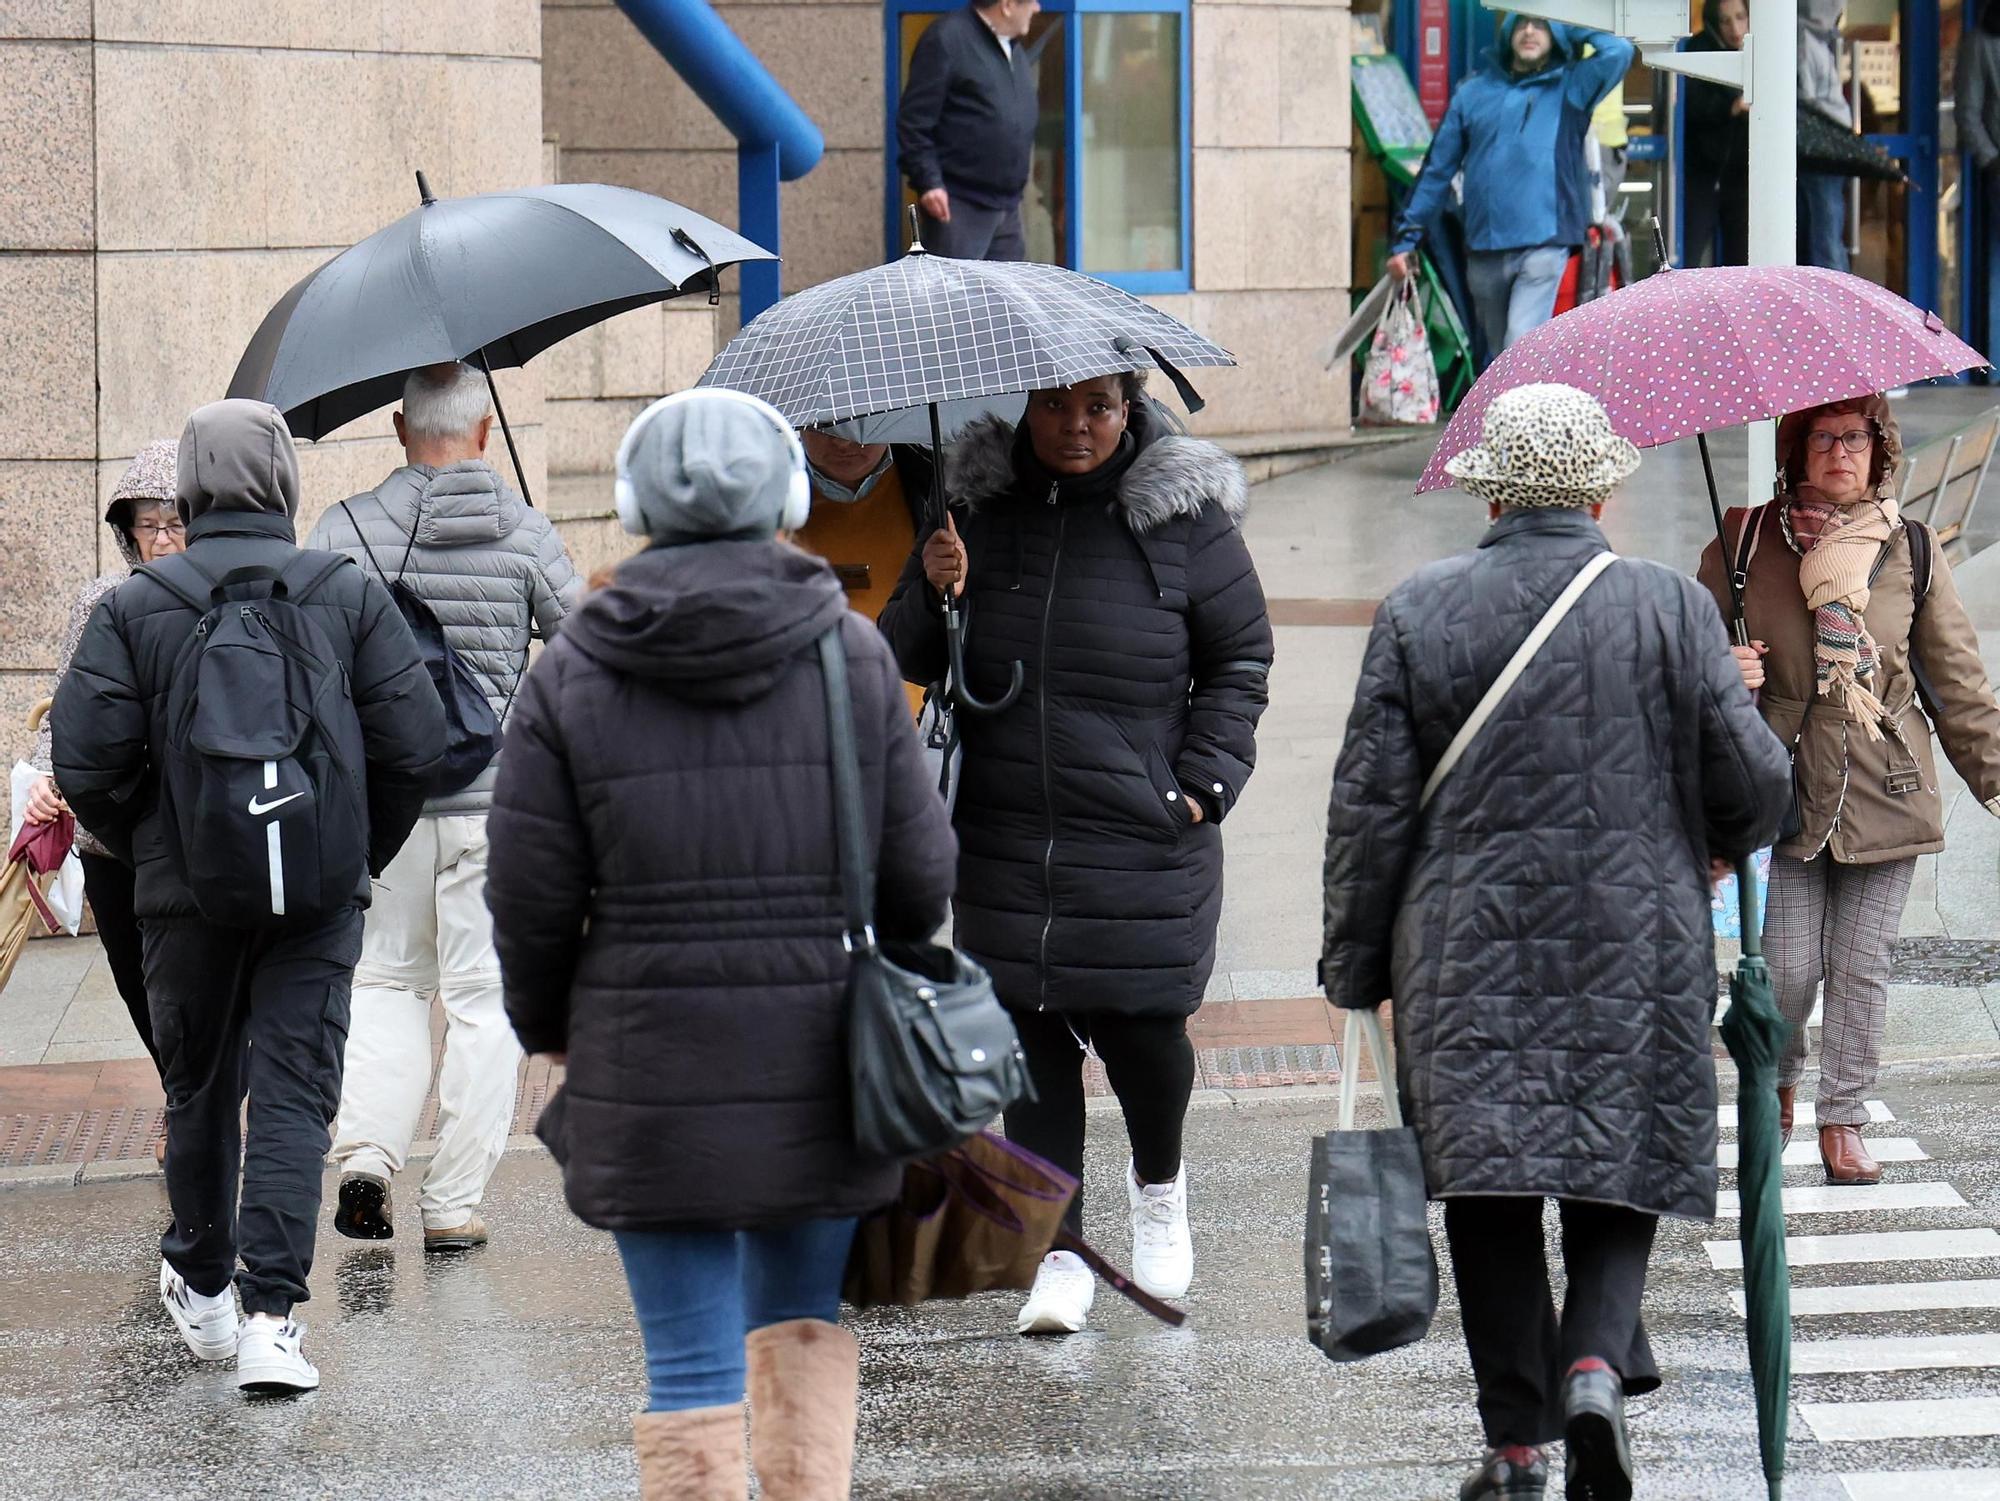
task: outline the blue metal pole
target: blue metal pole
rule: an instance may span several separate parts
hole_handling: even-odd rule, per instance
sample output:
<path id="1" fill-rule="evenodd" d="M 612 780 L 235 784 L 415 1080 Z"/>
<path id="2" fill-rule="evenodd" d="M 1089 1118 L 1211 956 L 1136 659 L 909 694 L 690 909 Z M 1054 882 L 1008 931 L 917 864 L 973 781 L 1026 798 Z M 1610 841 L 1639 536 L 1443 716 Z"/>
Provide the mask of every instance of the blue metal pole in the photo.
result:
<path id="1" fill-rule="evenodd" d="M 762 145 L 743 143 L 738 146 L 739 233 L 775 253 L 781 254 L 780 153 L 776 143 Z M 746 324 L 781 299 L 781 263 L 777 262 L 744 262 L 739 268 L 742 321 Z"/>

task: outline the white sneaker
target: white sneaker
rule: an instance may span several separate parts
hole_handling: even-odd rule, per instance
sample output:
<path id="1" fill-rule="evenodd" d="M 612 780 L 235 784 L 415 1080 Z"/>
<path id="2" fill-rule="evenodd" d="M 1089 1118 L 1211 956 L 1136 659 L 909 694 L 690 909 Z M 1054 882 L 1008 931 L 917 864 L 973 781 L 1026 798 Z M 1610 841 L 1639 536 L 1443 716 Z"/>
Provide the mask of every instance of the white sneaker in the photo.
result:
<path id="1" fill-rule="evenodd" d="M 168 1262 L 163 1259 L 159 1279 L 160 1300 L 187 1346 L 197 1358 L 206 1361 L 224 1361 L 236 1354 L 238 1345 L 237 1310 L 233 1292 L 226 1288 L 220 1295 L 206 1296 L 194 1292 Z"/>
<path id="2" fill-rule="evenodd" d="M 1194 1255 L 1188 1221 L 1186 1167 L 1183 1163 L 1173 1183 L 1140 1186 L 1132 1168 L 1128 1163 L 1127 1183 L 1133 1238 L 1132 1280 L 1144 1291 L 1161 1299 L 1178 1299 L 1186 1294 L 1194 1271 Z"/>
<path id="3" fill-rule="evenodd" d="M 288 1318 L 281 1321 L 261 1314 L 244 1320 L 237 1346 L 237 1388 L 248 1392 L 272 1394 L 313 1390 L 319 1386 L 319 1372 L 302 1354 L 301 1346 L 306 1327 Z"/>
<path id="4" fill-rule="evenodd" d="M 1017 1317 L 1018 1334 L 1065 1334 L 1083 1331 L 1095 1295 L 1095 1277 L 1082 1260 L 1070 1251 L 1055 1251 L 1047 1255 L 1040 1264 L 1030 1295 Z"/>

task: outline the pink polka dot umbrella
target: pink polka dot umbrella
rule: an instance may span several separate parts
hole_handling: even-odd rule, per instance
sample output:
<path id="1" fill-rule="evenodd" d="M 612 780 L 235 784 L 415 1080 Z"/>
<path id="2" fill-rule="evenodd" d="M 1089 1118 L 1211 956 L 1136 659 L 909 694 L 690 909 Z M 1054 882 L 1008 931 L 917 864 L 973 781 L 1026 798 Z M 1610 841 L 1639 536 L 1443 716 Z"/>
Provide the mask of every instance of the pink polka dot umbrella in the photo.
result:
<path id="1" fill-rule="evenodd" d="M 1605 406 L 1615 430 L 1641 448 L 1986 365 L 1986 358 L 1947 330 L 1936 316 L 1859 277 L 1822 269 L 1791 267 L 1721 267 L 1663 272 L 1568 312 L 1522 338 L 1483 374 L 1454 414 L 1416 488 L 1417 494 L 1453 485 L 1444 467 L 1449 459 L 1482 440 L 1486 406 L 1502 391 L 1543 381 L 1567 384 L 1591 393 Z"/>

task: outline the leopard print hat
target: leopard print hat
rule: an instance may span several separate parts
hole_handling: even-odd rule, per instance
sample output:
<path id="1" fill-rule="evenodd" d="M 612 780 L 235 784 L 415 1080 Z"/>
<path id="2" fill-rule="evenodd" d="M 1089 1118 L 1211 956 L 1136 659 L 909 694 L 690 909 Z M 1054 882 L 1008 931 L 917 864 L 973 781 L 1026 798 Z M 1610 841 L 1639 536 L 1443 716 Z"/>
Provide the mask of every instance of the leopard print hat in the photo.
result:
<path id="1" fill-rule="evenodd" d="M 1602 405 L 1586 392 L 1563 384 L 1533 384 L 1508 390 L 1493 399 L 1484 413 L 1484 441 L 1449 459 L 1445 470 L 1468 494 L 1510 508 L 1583 508 L 1603 502 L 1640 465 L 1639 451 L 1630 441 L 1616 434 Z"/>

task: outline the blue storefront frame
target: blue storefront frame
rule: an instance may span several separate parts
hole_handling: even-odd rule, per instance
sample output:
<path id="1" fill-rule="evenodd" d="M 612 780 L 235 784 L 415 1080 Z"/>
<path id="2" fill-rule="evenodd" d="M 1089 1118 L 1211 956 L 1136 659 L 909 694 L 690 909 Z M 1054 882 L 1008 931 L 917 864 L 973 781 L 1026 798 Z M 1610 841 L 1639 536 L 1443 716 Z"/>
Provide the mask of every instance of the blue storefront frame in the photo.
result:
<path id="1" fill-rule="evenodd" d="M 1171 15 L 1177 18 L 1179 57 L 1179 152 L 1180 250 L 1178 267 L 1167 270 L 1125 271 L 1091 268 L 1090 275 L 1138 296 L 1184 294 L 1192 289 L 1192 61 L 1190 0 L 1042 0 L 1042 11 L 1065 19 L 1059 39 L 1065 53 L 1064 148 L 1066 212 L 1062 238 L 1062 264 L 1081 269 L 1085 176 L 1079 131 L 1083 113 L 1083 51 L 1081 18 L 1097 14 Z M 908 235 L 895 124 L 902 79 L 902 29 L 905 16 L 941 14 L 960 7 L 949 0 L 884 0 L 885 172 L 883 209 L 885 254 L 893 258 L 906 248 Z"/>

